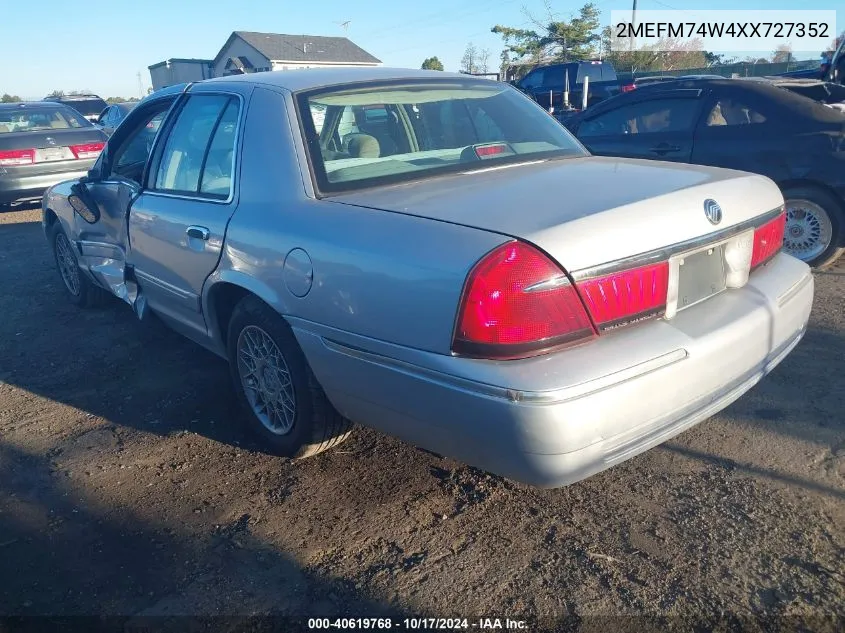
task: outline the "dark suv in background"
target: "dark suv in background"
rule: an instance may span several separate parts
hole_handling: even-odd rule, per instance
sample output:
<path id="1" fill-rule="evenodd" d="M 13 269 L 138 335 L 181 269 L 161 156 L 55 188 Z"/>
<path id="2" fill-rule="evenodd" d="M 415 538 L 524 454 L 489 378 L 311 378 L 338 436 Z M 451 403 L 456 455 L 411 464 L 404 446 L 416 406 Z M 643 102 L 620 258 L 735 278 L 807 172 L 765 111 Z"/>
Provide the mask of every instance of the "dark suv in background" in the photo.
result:
<path id="1" fill-rule="evenodd" d="M 103 99 L 96 95 L 65 95 L 60 97 L 48 96 L 42 100 L 60 103 L 76 110 L 92 123 L 96 123 L 100 114 L 109 106 Z"/>
<path id="2" fill-rule="evenodd" d="M 584 77 L 589 77 L 588 88 L 588 106 L 620 93 L 620 86 L 616 72 L 611 64 L 599 61 L 582 61 L 554 64 L 535 68 L 514 84 L 518 88 L 530 96 L 548 111 L 550 105 L 554 106 L 556 112 L 563 110 L 563 99 L 567 73 L 569 78 L 569 102 L 576 110 L 581 108 L 583 96 Z"/>

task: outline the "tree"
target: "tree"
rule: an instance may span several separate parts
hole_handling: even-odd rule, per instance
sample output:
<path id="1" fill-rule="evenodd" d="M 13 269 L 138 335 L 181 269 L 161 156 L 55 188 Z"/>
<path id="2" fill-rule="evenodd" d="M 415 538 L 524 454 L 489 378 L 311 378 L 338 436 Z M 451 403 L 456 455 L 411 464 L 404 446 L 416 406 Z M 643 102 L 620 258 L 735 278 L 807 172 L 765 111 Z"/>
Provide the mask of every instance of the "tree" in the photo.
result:
<path id="1" fill-rule="evenodd" d="M 771 58 L 771 63 L 782 63 L 791 61 L 792 57 L 792 47 L 788 44 L 780 44 L 773 52 Z"/>
<path id="2" fill-rule="evenodd" d="M 576 16 L 567 21 L 556 20 L 547 3 L 547 17 L 543 20 L 528 15 L 538 30 L 514 28 L 500 25 L 494 26 L 491 31 L 502 36 L 506 49 L 511 56 L 511 61 L 519 61 L 527 58 L 536 63 L 547 60 L 552 61 L 565 61 L 592 58 L 600 51 L 603 36 L 599 33 L 600 21 L 600 12 L 593 3 L 587 3 L 578 11 Z"/>
<path id="3" fill-rule="evenodd" d="M 23 100 L 19 96 L 15 95 L 11 95 L 5 92 L 0 99 L 0 103 L 11 103 L 20 102 Z"/>
<path id="4" fill-rule="evenodd" d="M 442 63 L 437 56 L 433 56 L 424 60 L 421 66 L 422 69 L 441 71 L 443 71 L 444 67 Z"/>
<path id="5" fill-rule="evenodd" d="M 478 58 L 478 51 L 471 41 L 467 46 L 461 61 L 461 66 L 460 68 L 461 72 L 472 74 L 478 72 L 478 68 L 477 64 Z"/>
<path id="6" fill-rule="evenodd" d="M 479 73 L 487 73 L 489 66 L 490 51 L 486 48 L 481 50 L 478 54 L 478 61 L 477 65 Z"/>
<path id="7" fill-rule="evenodd" d="M 49 97 L 60 98 L 64 96 L 64 92 L 60 90 L 55 90 L 53 91 L 47 95 Z"/>
<path id="8" fill-rule="evenodd" d="M 108 97 L 105 101 L 109 104 L 123 103 L 127 101 L 128 100 L 121 97 Z"/>

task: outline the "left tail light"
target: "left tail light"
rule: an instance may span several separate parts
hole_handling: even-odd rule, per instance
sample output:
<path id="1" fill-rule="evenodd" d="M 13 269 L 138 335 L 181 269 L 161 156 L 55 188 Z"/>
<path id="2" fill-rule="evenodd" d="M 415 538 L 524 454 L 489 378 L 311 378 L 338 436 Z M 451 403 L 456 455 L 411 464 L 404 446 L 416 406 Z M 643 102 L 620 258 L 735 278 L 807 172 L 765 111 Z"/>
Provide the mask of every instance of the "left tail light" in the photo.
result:
<path id="1" fill-rule="evenodd" d="M 636 85 L 634 84 L 627 84 L 621 86 L 621 92 L 623 93 L 627 93 L 632 91 L 636 89 Z"/>
<path id="2" fill-rule="evenodd" d="M 453 353 L 479 358 L 503 360 L 527 357 L 589 340 L 597 335 L 577 291 L 570 281 L 566 272 L 539 250 L 523 242 L 513 241 L 496 248 L 480 260 L 468 275 L 460 303 L 452 347 Z"/>
<path id="3" fill-rule="evenodd" d="M 35 153 L 35 149 L 25 149 L 21 150 L 0 150 L 0 166 L 15 166 L 26 165 L 34 163 Z"/>
<path id="4" fill-rule="evenodd" d="M 104 148 L 105 144 L 104 142 L 95 142 L 97 143 L 92 143 L 76 145 L 71 145 L 70 148 L 74 155 L 78 159 L 85 159 L 96 158 Z"/>

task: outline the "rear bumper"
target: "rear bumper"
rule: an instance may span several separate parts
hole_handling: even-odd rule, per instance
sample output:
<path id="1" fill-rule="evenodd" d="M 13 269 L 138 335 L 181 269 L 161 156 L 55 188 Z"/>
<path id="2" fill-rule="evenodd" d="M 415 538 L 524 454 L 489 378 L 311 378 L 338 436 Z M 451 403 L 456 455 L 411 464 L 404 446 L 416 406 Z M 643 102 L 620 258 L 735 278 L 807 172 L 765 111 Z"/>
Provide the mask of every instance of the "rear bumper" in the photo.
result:
<path id="1" fill-rule="evenodd" d="M 542 487 L 555 487 L 573 483 L 658 445 L 728 406 L 770 372 L 798 343 L 806 330 L 815 286 L 808 266 L 782 253 L 755 274 L 744 288 L 725 292 L 666 321 L 657 320 L 602 336 L 600 341 L 542 359 L 542 376 L 553 376 L 557 386 L 546 383 L 534 390 L 525 384 L 523 361 L 498 362 L 448 358 L 461 372 L 436 371 L 337 342 L 295 324 L 294 331 L 330 400 L 344 415 L 425 448 L 515 480 Z M 473 370 L 485 380 L 472 380 Z"/>
<path id="2" fill-rule="evenodd" d="M 7 204 L 22 201 L 39 200 L 48 188 L 62 181 L 77 179 L 87 174 L 94 161 L 86 160 L 73 165 L 73 169 L 68 171 L 41 173 L 22 173 L 21 171 L 9 169 L 4 174 L 0 167 L 0 204 Z"/>

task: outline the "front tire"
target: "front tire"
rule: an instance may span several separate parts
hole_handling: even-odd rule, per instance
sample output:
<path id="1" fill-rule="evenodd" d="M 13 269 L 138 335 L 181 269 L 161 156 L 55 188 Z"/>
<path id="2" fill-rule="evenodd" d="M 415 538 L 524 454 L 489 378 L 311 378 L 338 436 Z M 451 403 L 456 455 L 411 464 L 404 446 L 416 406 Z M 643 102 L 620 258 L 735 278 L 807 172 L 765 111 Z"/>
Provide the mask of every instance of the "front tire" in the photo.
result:
<path id="1" fill-rule="evenodd" d="M 56 221 L 50 229 L 49 236 L 55 262 L 62 282 L 62 286 L 68 299 L 75 305 L 88 308 L 102 305 L 109 296 L 106 291 L 94 284 L 81 270 L 74 248 L 58 221 Z"/>
<path id="2" fill-rule="evenodd" d="M 335 446 L 348 437 L 351 424 L 336 411 L 326 397 L 309 366 L 288 324 L 271 308 L 255 297 L 245 297 L 236 307 L 229 324 L 227 342 L 231 377 L 249 429 L 255 435 L 275 454 L 298 459 L 317 454 Z"/>
<path id="3" fill-rule="evenodd" d="M 784 251 L 804 261 L 812 267 L 821 270 L 833 264 L 845 250 L 843 244 L 845 217 L 842 206 L 833 196 L 823 190 L 812 187 L 796 187 L 787 189 L 783 192 L 787 217 L 784 238 Z"/>

